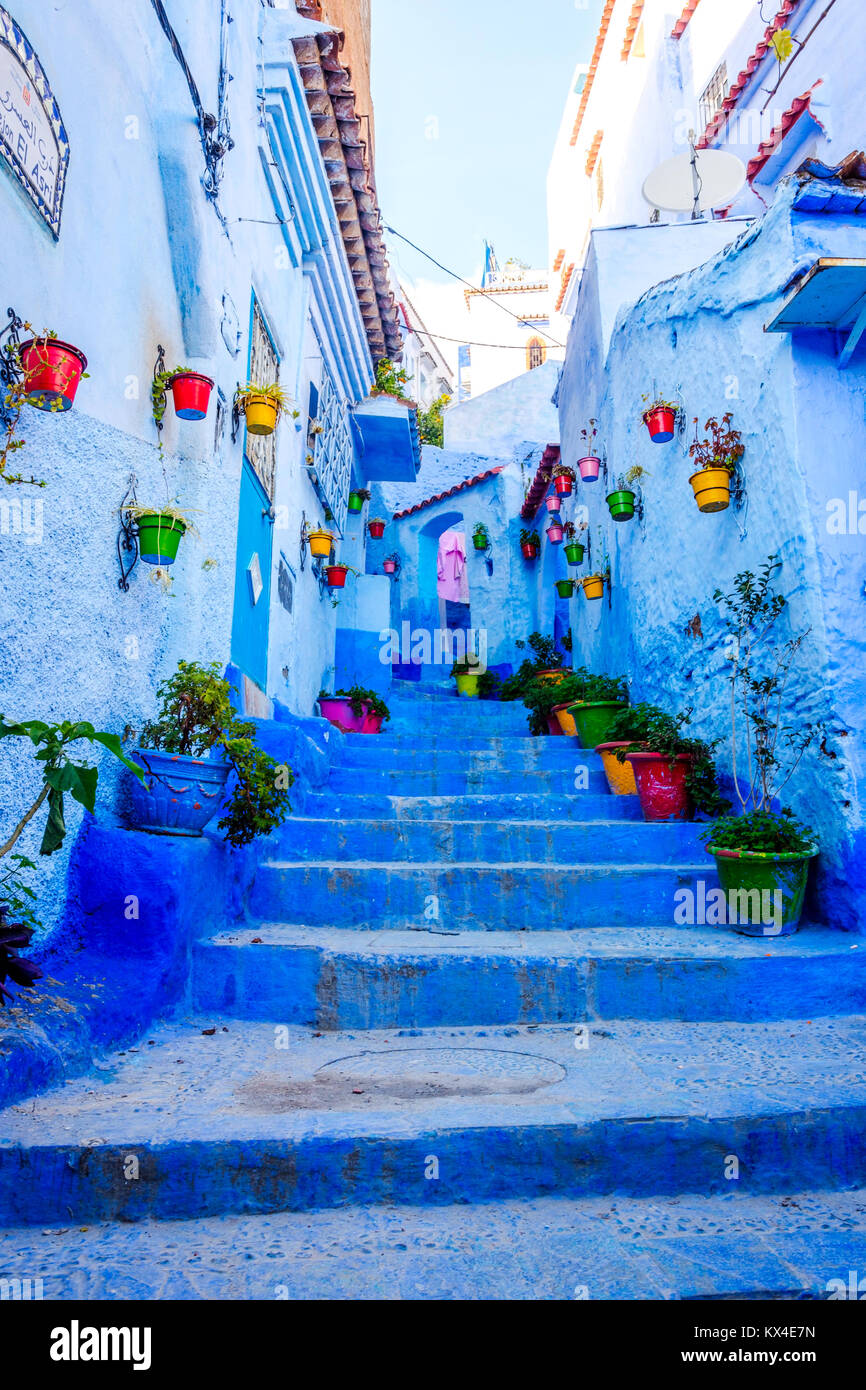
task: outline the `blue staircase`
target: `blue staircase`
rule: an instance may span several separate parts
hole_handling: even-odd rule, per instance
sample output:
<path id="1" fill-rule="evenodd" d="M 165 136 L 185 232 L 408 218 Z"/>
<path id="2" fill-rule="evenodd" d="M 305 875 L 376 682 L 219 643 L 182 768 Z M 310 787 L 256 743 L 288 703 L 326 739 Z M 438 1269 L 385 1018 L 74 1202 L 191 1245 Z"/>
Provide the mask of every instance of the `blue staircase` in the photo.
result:
<path id="1" fill-rule="evenodd" d="M 859 1060 L 866 1007 L 866 949 L 843 933 L 808 925 L 795 937 L 762 941 L 712 927 L 675 925 L 676 894 L 717 882 L 694 825 L 644 825 L 633 799 L 610 796 L 598 758 L 565 738 L 528 739 L 522 706 L 458 701 L 450 692 L 420 689 L 392 701 L 392 721 L 378 738 L 349 737 L 329 784 L 264 847 L 246 919 L 195 943 L 186 1008 L 92 1074 L 4 1112 L 0 1129 L 0 1278 L 48 1271 L 45 1297 L 461 1298 L 616 1297 L 826 1296 L 827 1281 L 866 1266 L 866 1074 Z"/>

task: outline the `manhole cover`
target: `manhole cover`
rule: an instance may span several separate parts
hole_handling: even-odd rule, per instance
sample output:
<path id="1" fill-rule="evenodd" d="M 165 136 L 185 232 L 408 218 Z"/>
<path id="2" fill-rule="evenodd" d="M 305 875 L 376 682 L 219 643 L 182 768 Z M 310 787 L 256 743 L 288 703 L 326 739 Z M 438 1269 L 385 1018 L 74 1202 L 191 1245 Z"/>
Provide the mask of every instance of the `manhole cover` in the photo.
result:
<path id="1" fill-rule="evenodd" d="M 406 1098 L 428 1095 L 469 1095 L 531 1092 L 562 1080 L 566 1073 L 562 1065 L 527 1053 L 512 1051 L 464 1048 L 420 1048 L 378 1053 L 369 1052 L 335 1060 L 319 1069 L 317 1077 L 343 1080 L 372 1087 L 380 1093 Z"/>

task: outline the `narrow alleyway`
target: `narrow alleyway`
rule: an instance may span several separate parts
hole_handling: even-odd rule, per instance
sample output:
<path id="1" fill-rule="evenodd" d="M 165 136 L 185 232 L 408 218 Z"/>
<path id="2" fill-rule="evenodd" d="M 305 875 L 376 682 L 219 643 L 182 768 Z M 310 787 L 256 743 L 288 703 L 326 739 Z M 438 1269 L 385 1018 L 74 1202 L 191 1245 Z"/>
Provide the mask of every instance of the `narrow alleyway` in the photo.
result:
<path id="1" fill-rule="evenodd" d="M 865 1078 L 859 1056 L 864 953 L 845 934 L 812 927 L 772 944 L 708 927 L 671 927 L 675 890 L 713 880 L 694 824 L 644 824 L 634 798 L 611 796 L 597 757 L 564 738 L 527 738 L 523 706 L 459 701 L 443 689 L 422 688 L 394 699 L 389 730 L 378 738 L 350 737 L 329 785 L 264 848 L 247 920 L 195 945 L 188 1006 L 99 1070 L 4 1112 L 0 1167 L 3 1208 L 21 1227 L 0 1233 L 0 1265 L 7 1276 L 50 1276 L 53 1298 L 574 1298 L 819 1295 L 841 1268 L 866 1267 Z"/>

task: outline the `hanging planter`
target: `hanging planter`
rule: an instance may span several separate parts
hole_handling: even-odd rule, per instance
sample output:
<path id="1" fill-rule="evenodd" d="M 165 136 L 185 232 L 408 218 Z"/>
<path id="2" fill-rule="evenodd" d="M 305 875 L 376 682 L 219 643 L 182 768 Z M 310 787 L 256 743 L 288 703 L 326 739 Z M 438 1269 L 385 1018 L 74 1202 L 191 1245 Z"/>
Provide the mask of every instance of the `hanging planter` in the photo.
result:
<path id="1" fill-rule="evenodd" d="M 588 576 L 581 581 L 586 600 L 598 600 L 602 598 L 604 593 L 604 576 L 599 574 Z"/>
<path id="2" fill-rule="evenodd" d="M 523 528 L 520 533 L 520 538 L 521 550 L 524 558 L 528 560 L 535 560 L 539 554 L 540 546 L 540 537 L 537 531 L 533 531 Z"/>
<path id="3" fill-rule="evenodd" d="M 306 534 L 311 554 L 315 557 L 329 558 L 333 544 L 333 536 L 331 532 L 323 528 L 316 528 Z"/>
<path id="4" fill-rule="evenodd" d="M 549 543 L 556 545 L 562 543 L 563 537 L 563 526 L 557 523 L 552 523 L 547 529 L 546 533 Z"/>
<path id="5" fill-rule="evenodd" d="M 394 552 L 383 560 L 383 569 L 385 573 L 390 575 L 396 573 L 400 562 L 398 553 Z"/>
<path id="6" fill-rule="evenodd" d="M 675 436 L 679 407 L 676 403 L 668 401 L 662 398 L 652 400 L 643 413 L 642 418 L 647 427 L 651 439 L 658 444 L 665 444 L 670 442 Z M 649 396 L 645 396 L 643 400 L 649 400 Z"/>
<path id="7" fill-rule="evenodd" d="M 474 528 L 473 533 L 473 542 L 474 548 L 478 551 L 486 551 L 489 547 L 490 541 L 487 529 L 483 523 L 477 523 Z"/>
<path id="8" fill-rule="evenodd" d="M 553 474 L 553 483 L 556 494 L 560 497 L 567 497 L 571 495 L 576 477 L 574 470 L 565 465 L 556 465 Z"/>
<path id="9" fill-rule="evenodd" d="M 635 512 L 635 493 L 626 489 L 616 490 L 607 496 L 606 500 L 608 504 L 611 516 L 616 521 L 620 522 L 632 519 Z"/>
<path id="10" fill-rule="evenodd" d="M 171 388 L 175 412 L 178 417 L 187 421 L 200 421 L 206 418 L 209 406 L 209 402 L 214 383 L 212 379 L 202 374 L 181 368 L 169 377 L 168 384 Z"/>
<path id="11" fill-rule="evenodd" d="M 386 525 L 385 519 L 373 518 L 368 523 L 368 528 L 371 538 L 376 539 L 382 539 Z"/>
<path id="12" fill-rule="evenodd" d="M 348 510 L 353 513 L 358 513 L 362 511 L 365 502 L 370 500 L 371 494 L 369 490 L 364 489 L 350 491 L 348 502 Z"/>
<path id="13" fill-rule="evenodd" d="M 55 412 L 64 412 L 72 408 L 79 383 L 86 371 L 87 359 L 77 348 L 54 337 L 46 336 L 25 341 L 18 349 L 18 357 L 24 374 L 27 404 L 41 410 Z"/>
<path id="14" fill-rule="evenodd" d="M 139 552 L 141 560 L 145 563 L 162 567 L 171 565 L 176 559 L 180 540 L 189 528 L 189 523 L 171 509 L 160 511 L 136 510 L 133 514 L 137 523 Z"/>
<path id="15" fill-rule="evenodd" d="M 567 599 L 573 597 L 576 582 L 572 579 L 562 579 L 555 582 L 558 594 L 561 599 Z"/>
<path id="16" fill-rule="evenodd" d="M 269 436 L 275 432 L 280 414 L 290 403 L 290 399 L 277 382 L 262 384 L 250 381 L 236 392 L 235 403 L 238 409 L 244 410 L 247 433 L 262 436 Z"/>
<path id="17" fill-rule="evenodd" d="M 594 481 L 598 479 L 601 466 L 601 458 L 594 456 L 586 456 L 578 460 L 578 468 L 580 475 L 582 481 L 587 482 Z"/>
<path id="18" fill-rule="evenodd" d="M 585 550 L 585 546 L 577 542 L 573 542 L 565 545 L 564 552 L 569 565 L 576 566 L 582 563 Z"/>
<path id="19" fill-rule="evenodd" d="M 325 573 L 328 586 L 333 589 L 344 588 L 350 567 L 342 564 L 335 564 L 325 567 Z"/>
<path id="20" fill-rule="evenodd" d="M 699 510 L 706 513 L 713 513 L 727 509 L 730 504 L 732 477 L 745 451 L 741 432 L 732 428 L 732 413 L 723 415 L 721 422 L 712 416 L 706 423 L 705 429 L 710 431 L 712 438 L 698 439 L 698 420 L 695 418 L 695 438 L 689 450 L 690 457 L 700 465 L 700 470 L 689 478 Z"/>
<path id="21" fill-rule="evenodd" d="M 549 513 L 557 513 L 560 509 L 560 505 L 558 497 L 555 495 L 550 495 L 545 500 L 545 504 Z"/>

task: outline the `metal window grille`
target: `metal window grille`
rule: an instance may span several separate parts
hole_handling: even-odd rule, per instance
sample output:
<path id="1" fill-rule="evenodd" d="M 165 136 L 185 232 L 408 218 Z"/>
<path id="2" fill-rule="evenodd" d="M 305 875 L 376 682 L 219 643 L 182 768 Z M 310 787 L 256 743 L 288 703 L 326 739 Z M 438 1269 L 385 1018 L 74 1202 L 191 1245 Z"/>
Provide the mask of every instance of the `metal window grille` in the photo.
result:
<path id="1" fill-rule="evenodd" d="M 260 385 L 269 385 L 279 380 L 279 359 L 258 302 L 254 300 L 250 354 L 250 380 Z M 245 443 L 245 454 L 265 490 L 269 500 L 273 500 L 276 468 L 276 432 L 268 436 L 254 435 L 247 432 Z"/>
<path id="2" fill-rule="evenodd" d="M 318 403 L 317 420 L 323 430 L 316 436 L 314 464 L 320 490 L 340 529 L 345 525 L 354 451 L 347 402 L 337 391 L 327 367 L 323 361 Z"/>
<path id="3" fill-rule="evenodd" d="M 722 63 L 714 74 L 700 99 L 699 108 L 700 126 L 704 130 L 721 109 L 729 90 L 726 61 Z"/>

